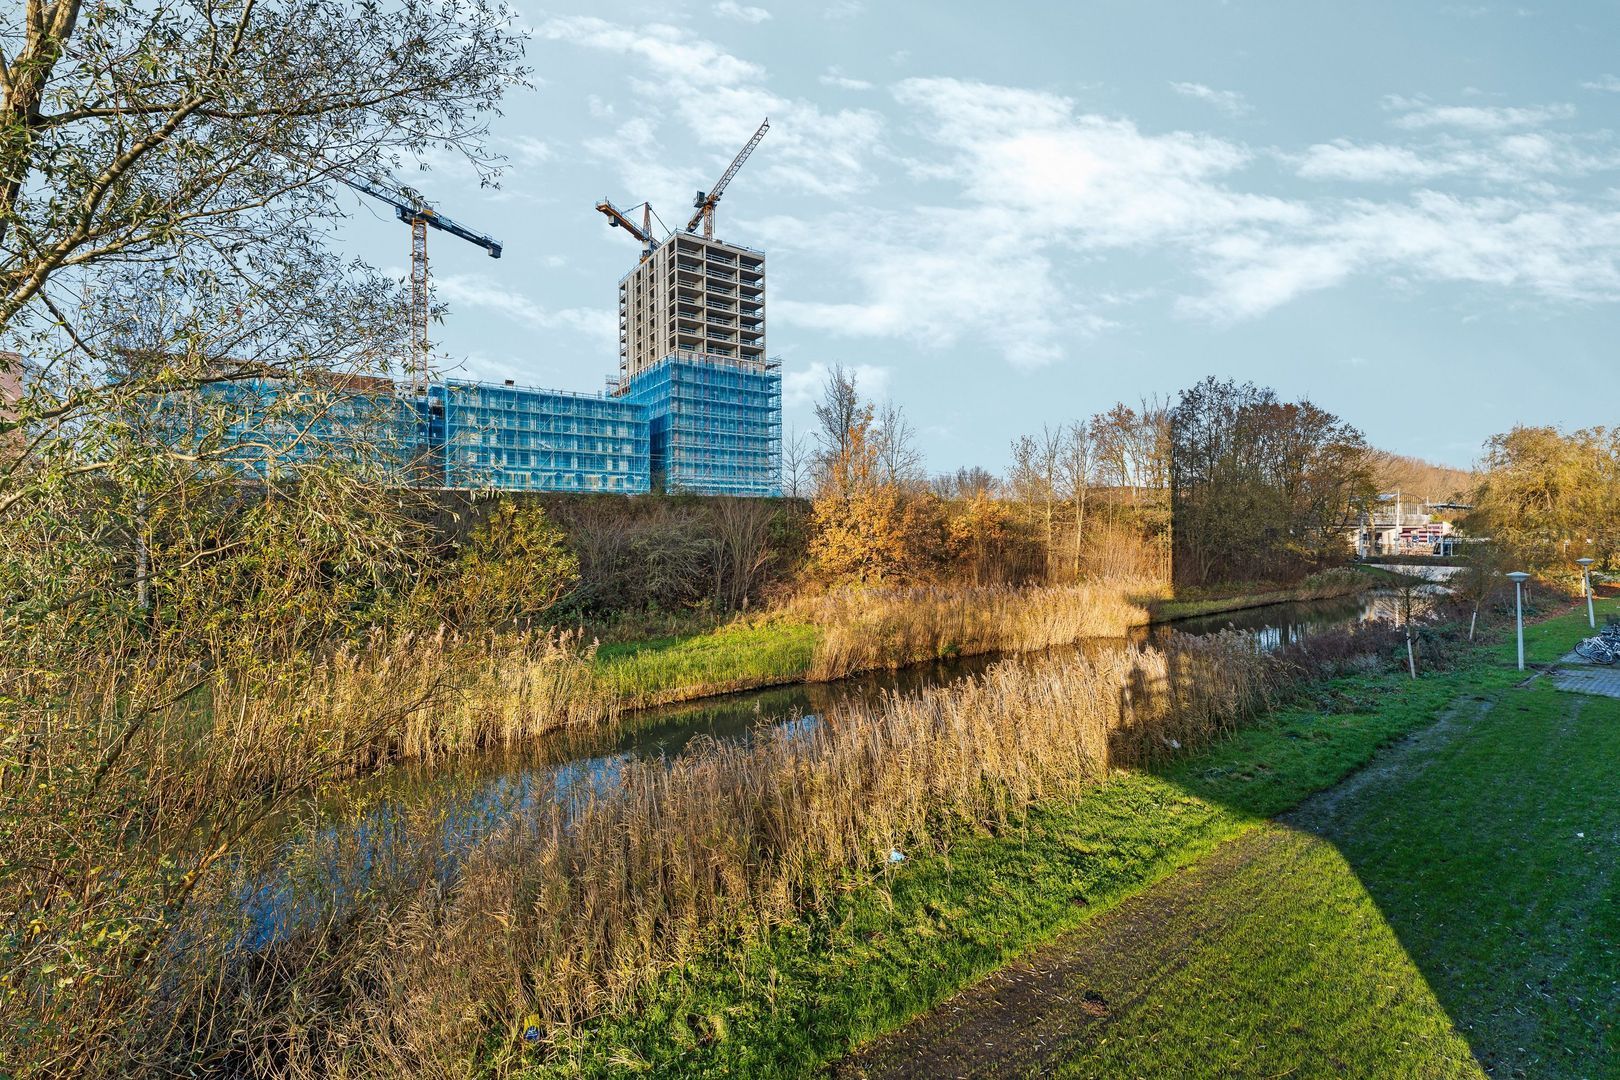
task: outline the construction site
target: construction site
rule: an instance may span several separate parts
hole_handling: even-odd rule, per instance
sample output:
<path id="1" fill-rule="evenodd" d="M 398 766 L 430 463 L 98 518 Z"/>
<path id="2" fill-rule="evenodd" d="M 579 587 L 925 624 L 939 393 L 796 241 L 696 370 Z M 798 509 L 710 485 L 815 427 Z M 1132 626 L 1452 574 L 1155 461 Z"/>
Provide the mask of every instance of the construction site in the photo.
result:
<path id="1" fill-rule="evenodd" d="M 640 245 L 640 260 L 618 283 L 619 372 L 595 393 L 435 377 L 431 343 L 427 240 L 429 229 L 469 242 L 500 259 L 502 244 L 435 211 L 415 192 L 373 180 L 348 178 L 343 183 L 385 204 L 411 229 L 411 352 L 398 379 L 345 379 L 340 407 L 312 409 L 308 420 L 286 419 L 294 451 L 273 462 L 245 455 L 242 464 L 256 472 L 290 465 L 315 453 L 347 453 L 360 443 L 401 464 L 400 475 L 416 486 L 471 490 L 643 493 L 651 491 L 765 497 L 781 494 L 781 365 L 765 349 L 765 253 L 714 238 L 715 209 L 725 190 L 770 128 L 766 120 L 709 190 L 696 192 L 691 217 L 681 228 L 664 228 L 648 202 L 623 211 L 604 198 L 595 209 Z M 219 386 L 213 393 L 244 414 L 236 425 L 248 430 L 270 400 L 294 390 L 270 380 Z"/>

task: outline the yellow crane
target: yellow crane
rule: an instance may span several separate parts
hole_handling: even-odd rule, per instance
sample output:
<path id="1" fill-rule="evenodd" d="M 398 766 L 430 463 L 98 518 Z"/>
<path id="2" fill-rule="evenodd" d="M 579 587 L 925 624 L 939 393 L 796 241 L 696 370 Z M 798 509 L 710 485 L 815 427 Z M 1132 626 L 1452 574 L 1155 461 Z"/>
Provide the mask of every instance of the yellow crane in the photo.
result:
<path id="1" fill-rule="evenodd" d="M 769 130 L 769 121 L 767 117 L 713 187 L 707 191 L 697 191 L 693 202 L 694 212 L 684 231 L 693 234 L 699 225 L 703 226 L 705 239 L 713 239 L 714 209 L 728 185 Z M 642 260 L 649 258 L 660 242 L 652 233 L 652 221 L 655 216 L 649 203 L 642 203 L 626 212 L 617 207 L 606 198 L 602 198 L 594 208 L 608 218 L 610 226 L 624 229 L 643 245 Z M 639 224 L 631 217 L 637 210 L 641 211 L 641 220 Z"/>
<path id="2" fill-rule="evenodd" d="M 767 117 L 747 143 L 736 156 L 720 179 L 708 192 L 698 191 L 694 199 L 694 213 L 684 229 L 688 233 L 694 233 L 699 223 L 703 225 L 705 239 L 713 239 L 713 223 L 715 207 L 728 185 L 769 130 L 769 121 Z"/>
<path id="3" fill-rule="evenodd" d="M 649 203 L 644 202 L 638 207 L 631 207 L 631 213 L 640 208 L 642 212 L 642 221 L 639 226 L 625 213 L 604 197 L 596 205 L 596 209 L 608 217 L 610 226 L 624 229 L 643 244 L 642 260 L 650 257 L 658 242 L 651 233 L 652 208 Z"/>

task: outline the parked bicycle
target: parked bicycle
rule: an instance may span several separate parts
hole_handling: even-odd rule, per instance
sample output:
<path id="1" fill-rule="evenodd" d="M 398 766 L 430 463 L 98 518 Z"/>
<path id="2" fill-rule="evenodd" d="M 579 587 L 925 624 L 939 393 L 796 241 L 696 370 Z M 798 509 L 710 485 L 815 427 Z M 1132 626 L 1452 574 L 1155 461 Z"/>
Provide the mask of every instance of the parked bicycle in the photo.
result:
<path id="1" fill-rule="evenodd" d="M 1604 665 L 1612 665 L 1620 660 L 1620 621 L 1611 618 L 1598 635 L 1583 640 L 1574 647 L 1577 655 L 1594 663 Z"/>

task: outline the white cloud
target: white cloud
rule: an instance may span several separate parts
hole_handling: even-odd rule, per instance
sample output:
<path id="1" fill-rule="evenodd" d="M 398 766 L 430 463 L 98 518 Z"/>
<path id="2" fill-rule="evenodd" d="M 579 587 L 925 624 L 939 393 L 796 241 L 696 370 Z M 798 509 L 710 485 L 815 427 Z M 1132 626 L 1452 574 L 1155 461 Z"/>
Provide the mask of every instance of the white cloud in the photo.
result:
<path id="1" fill-rule="evenodd" d="M 733 0 L 721 0 L 713 6 L 714 13 L 721 17 L 745 23 L 757 25 L 772 18 L 771 11 L 760 7 L 742 5 Z"/>
<path id="2" fill-rule="evenodd" d="M 1013 363 L 1039 362 L 1110 322 L 1106 308 L 1081 304 L 1064 278 L 1079 256 L 1112 252 L 1167 255 L 1197 275 L 1206 288 L 1178 302 L 1182 314 L 1222 321 L 1254 317 L 1308 293 L 1371 274 L 1393 284 L 1447 281 L 1490 285 L 1560 300 L 1620 299 L 1620 212 L 1569 200 L 1549 181 L 1620 164 L 1601 138 L 1598 152 L 1569 136 L 1525 131 L 1492 132 L 1477 143 L 1449 135 L 1426 148 L 1325 143 L 1303 154 L 1300 168 L 1313 175 L 1430 181 L 1445 174 L 1517 182 L 1511 198 L 1451 195 L 1420 189 L 1406 199 L 1284 198 L 1263 193 L 1245 170 L 1255 155 L 1240 143 L 1188 132 L 1148 133 L 1124 119 L 1081 113 L 1068 100 L 1046 93 L 945 79 L 903 81 L 895 93 L 945 159 L 921 163 L 931 178 L 955 183 L 966 207 L 955 227 L 921 228 L 891 256 L 889 271 L 944 299 L 934 307 L 915 299 L 902 306 L 878 279 L 858 275 L 868 299 L 855 311 L 829 307 L 793 309 L 790 317 L 827 323 L 858 314 L 848 326 L 886 334 L 920 315 L 996 343 Z M 930 271 L 957 236 L 960 277 Z M 1502 123 L 1523 123 L 1525 110 L 1493 110 Z M 950 280 L 963 280 L 980 292 L 964 296 L 950 291 Z"/>
<path id="3" fill-rule="evenodd" d="M 837 66 L 832 66 L 818 80 L 824 85 L 844 89 L 862 91 L 871 89 L 873 84 L 868 81 L 848 76 Z"/>
<path id="4" fill-rule="evenodd" d="M 832 365 L 817 360 L 802 369 L 785 371 L 783 375 L 783 404 L 789 408 L 810 406 L 819 399 Z M 844 368 L 853 375 L 857 389 L 864 400 L 878 400 L 887 397 L 891 379 L 891 370 L 887 367 L 861 363 L 843 363 Z"/>
<path id="5" fill-rule="evenodd" d="M 919 113 L 926 135 L 952 159 L 946 169 L 978 204 L 1020 211 L 1023 234 L 1036 222 L 1039 234 L 1059 233 L 1085 247 L 1129 246 L 1180 234 L 1219 231 L 1239 222 L 1297 220 L 1309 212 L 1280 198 L 1236 192 L 1222 182 L 1251 163 L 1253 155 L 1246 147 L 1217 137 L 1183 132 L 1144 134 L 1132 121 L 1076 112 L 1071 101 L 1051 94 L 948 79 L 911 79 L 898 85 L 896 98 Z"/>
<path id="6" fill-rule="evenodd" d="M 545 141 L 526 135 L 519 135 L 505 140 L 505 144 L 510 150 L 512 157 L 522 166 L 533 166 L 552 160 L 555 156 L 553 150 Z"/>
<path id="7" fill-rule="evenodd" d="M 1312 146 L 1299 155 L 1283 155 L 1303 178 L 1365 182 L 1431 181 L 1443 177 L 1457 177 L 1508 185 L 1520 185 L 1567 180 L 1620 167 L 1620 154 L 1604 140 L 1556 133 L 1515 132 L 1467 139 L 1450 136 L 1421 147 L 1355 143 L 1344 139 Z"/>
<path id="8" fill-rule="evenodd" d="M 1457 106 L 1441 106 L 1414 99 L 1391 96 L 1384 101 L 1387 109 L 1400 113 L 1393 122 L 1396 127 L 1408 130 L 1449 127 L 1481 132 L 1499 132 L 1517 128 L 1538 127 L 1551 121 L 1566 120 L 1575 116 L 1574 106 L 1567 104 L 1519 107 Z"/>
<path id="9" fill-rule="evenodd" d="M 864 13 L 865 9 L 864 0 L 832 0 L 821 7 L 824 18 L 832 20 L 852 19 Z"/>
<path id="10" fill-rule="evenodd" d="M 1206 102 L 1225 114 L 1235 117 L 1244 115 L 1252 111 L 1252 107 L 1240 92 L 1214 89 L 1204 84 L 1188 82 L 1171 82 L 1170 87 L 1178 94 Z"/>
<path id="11" fill-rule="evenodd" d="M 632 131 L 642 148 L 653 142 L 669 114 L 684 126 L 679 154 L 659 147 L 662 175 L 656 175 L 645 155 L 631 162 L 623 179 L 637 185 L 656 179 L 657 187 L 636 187 L 636 200 L 649 196 L 657 207 L 687 206 L 693 191 L 710 185 L 765 117 L 773 118 L 772 132 L 749 166 L 746 181 L 756 191 L 781 190 L 831 196 L 852 194 L 870 183 L 868 160 L 879 145 L 883 128 L 882 116 L 869 108 L 825 111 L 811 101 L 781 96 L 768 89 L 766 70 L 682 29 L 665 25 L 623 26 L 592 17 L 573 16 L 548 20 L 535 30 L 540 38 L 629 57 L 643 64 L 649 77 L 632 77 L 631 84 L 643 102 L 637 113 L 644 130 Z M 594 151 L 617 164 L 613 144 L 595 140 Z M 699 161 L 686 148 L 696 144 L 711 153 Z"/>
<path id="12" fill-rule="evenodd" d="M 1359 181 L 1373 181 L 1425 179 L 1438 175 L 1443 169 L 1435 162 L 1406 147 L 1377 144 L 1356 144 L 1346 140 L 1338 140 L 1332 143 L 1314 145 L 1296 158 L 1298 174 L 1307 179 L 1333 179 Z"/>
<path id="13" fill-rule="evenodd" d="M 605 308 L 578 308 L 548 309 L 536 304 L 523 294 L 504 287 L 481 274 L 437 275 L 434 285 L 439 298 L 451 305 L 460 305 L 497 313 L 530 329 L 573 333 L 587 340 L 587 346 L 596 352 L 604 348 L 617 351 L 616 320 L 613 310 Z"/>
<path id="14" fill-rule="evenodd" d="M 536 35 L 544 40 L 570 42 L 579 45 L 636 57 L 645 63 L 658 75 L 679 81 L 683 85 L 701 87 L 725 87 L 762 78 L 763 71 L 759 66 L 731 55 L 713 43 L 695 37 L 680 28 L 661 24 L 632 28 L 619 25 L 591 16 L 568 16 L 551 19 L 535 28 Z"/>
<path id="15" fill-rule="evenodd" d="M 1468 198 L 1422 190 L 1405 203 L 1347 202 L 1312 228 L 1294 235 L 1262 237 L 1252 244 L 1212 248 L 1201 272 L 1211 288 L 1206 295 L 1181 301 L 1182 312 L 1225 321 L 1257 316 L 1308 292 L 1339 284 L 1355 274 L 1373 274 L 1391 282 L 1458 282 L 1490 286 L 1570 302 L 1620 299 L 1620 212 L 1567 203 L 1501 198 Z"/>
<path id="16" fill-rule="evenodd" d="M 1613 74 L 1606 74 L 1595 80 L 1583 82 L 1582 87 L 1589 90 L 1620 93 L 1620 78 Z"/>

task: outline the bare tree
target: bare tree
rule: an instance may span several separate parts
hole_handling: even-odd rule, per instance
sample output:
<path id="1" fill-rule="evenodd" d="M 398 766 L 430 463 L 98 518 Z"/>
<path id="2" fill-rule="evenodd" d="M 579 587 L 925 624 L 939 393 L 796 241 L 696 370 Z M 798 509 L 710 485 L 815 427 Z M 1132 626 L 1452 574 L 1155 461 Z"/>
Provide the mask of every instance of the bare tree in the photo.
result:
<path id="1" fill-rule="evenodd" d="M 930 482 L 930 488 L 938 496 L 945 499 L 970 499 L 980 495 L 993 496 L 999 492 L 1001 483 L 995 475 L 979 466 L 960 467 L 953 473 L 943 473 L 935 475 Z"/>
<path id="2" fill-rule="evenodd" d="M 1022 436 L 1012 444 L 1012 466 L 1009 478 L 1009 486 L 1015 498 L 1040 518 L 1043 528 L 1047 565 L 1050 572 L 1054 551 L 1055 513 L 1059 495 L 1059 468 L 1062 457 L 1063 429 L 1044 426 L 1038 436 Z"/>
<path id="3" fill-rule="evenodd" d="M 844 496 L 871 482 L 875 471 L 875 422 L 873 406 L 860 400 L 854 372 L 837 363 L 829 372 L 824 385 L 822 401 L 814 407 L 818 423 L 816 464 L 819 484 Z"/>
<path id="4" fill-rule="evenodd" d="M 1169 406 L 1163 399 L 1154 396 L 1141 399 L 1139 409 L 1119 402 L 1109 411 L 1095 415 L 1090 422 L 1096 471 L 1101 483 L 1125 490 L 1132 505 L 1136 504 L 1144 492 L 1163 492 L 1168 486 L 1169 470 Z"/>
<path id="5" fill-rule="evenodd" d="M 803 498 L 811 492 L 815 462 L 815 448 L 809 435 L 796 430 L 791 430 L 783 441 L 782 458 L 782 477 L 785 496 L 793 498 Z"/>
<path id="6" fill-rule="evenodd" d="M 1092 444 L 1090 423 L 1075 420 L 1064 430 L 1060 464 L 1062 479 L 1072 510 L 1074 533 L 1072 553 L 1073 559 L 1072 570 L 1077 579 L 1081 575 L 1086 507 L 1092 471 Z"/>
<path id="7" fill-rule="evenodd" d="M 778 510 L 771 503 L 755 499 L 721 498 L 713 506 L 715 537 L 713 548 L 715 568 L 714 581 L 714 600 L 718 610 L 731 611 L 745 608 L 773 558 L 771 547 L 771 528 Z"/>
<path id="8" fill-rule="evenodd" d="M 903 486 L 920 486 L 923 478 L 923 456 L 915 444 L 915 432 L 906 416 L 902 407 L 890 400 L 886 400 L 877 412 L 875 423 L 874 452 L 878 467 L 879 483 Z"/>

